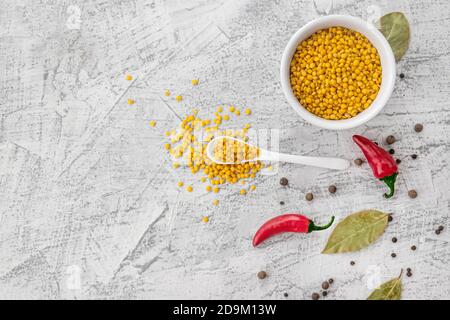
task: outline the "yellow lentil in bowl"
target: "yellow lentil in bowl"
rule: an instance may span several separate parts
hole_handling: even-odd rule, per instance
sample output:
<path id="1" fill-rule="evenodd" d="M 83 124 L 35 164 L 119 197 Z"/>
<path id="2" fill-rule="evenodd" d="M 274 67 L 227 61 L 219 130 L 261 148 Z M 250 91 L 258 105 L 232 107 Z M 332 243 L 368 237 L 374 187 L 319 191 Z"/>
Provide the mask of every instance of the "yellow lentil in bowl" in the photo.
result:
<path id="1" fill-rule="evenodd" d="M 365 36 L 358 32 L 342 27 L 330 27 L 316 32 L 298 45 L 290 66 L 290 83 L 294 94 L 301 104 L 310 112 L 324 119 L 333 120 L 349 119 L 368 108 L 376 97 L 380 89 L 382 69 L 379 55 L 376 49 Z"/>

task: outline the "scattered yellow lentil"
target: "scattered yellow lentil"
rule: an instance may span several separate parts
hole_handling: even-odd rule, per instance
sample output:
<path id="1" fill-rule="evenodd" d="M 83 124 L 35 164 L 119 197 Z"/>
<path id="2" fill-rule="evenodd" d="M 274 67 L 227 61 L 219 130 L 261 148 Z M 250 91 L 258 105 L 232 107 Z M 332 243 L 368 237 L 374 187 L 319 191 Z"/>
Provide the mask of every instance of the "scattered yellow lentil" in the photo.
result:
<path id="1" fill-rule="evenodd" d="M 234 106 L 230 106 L 229 109 L 229 111 L 232 113 L 236 111 L 234 110 L 236 110 Z"/>
<path id="2" fill-rule="evenodd" d="M 209 185 L 206 186 L 206 191 L 209 192 L 213 191 L 212 190 L 212 187 Z"/>
<path id="3" fill-rule="evenodd" d="M 171 146 L 169 143 L 166 143 L 164 146 L 166 150 L 170 150 Z"/>
<path id="4" fill-rule="evenodd" d="M 251 191 L 253 191 L 257 188 L 256 187 L 255 185 L 251 185 L 250 188 Z"/>
<path id="5" fill-rule="evenodd" d="M 235 110 L 235 112 L 234 112 L 236 116 L 240 116 L 240 110 Z"/>
<path id="6" fill-rule="evenodd" d="M 223 112 L 223 107 L 221 106 L 220 105 L 217 109 L 217 113 L 219 113 Z"/>
<path id="7" fill-rule="evenodd" d="M 129 105 L 133 105 L 135 102 L 136 101 L 132 99 L 128 99 L 127 102 Z"/>
<path id="8" fill-rule="evenodd" d="M 246 109 L 245 112 L 246 115 L 251 115 L 251 109 Z"/>
<path id="9" fill-rule="evenodd" d="M 240 192 L 241 195 L 246 195 L 247 193 L 248 192 L 244 189 L 241 189 Z"/>
<path id="10" fill-rule="evenodd" d="M 202 177 L 201 180 L 201 182 L 206 182 L 206 177 Z"/>
<path id="11" fill-rule="evenodd" d="M 220 189 L 218 187 L 214 187 L 213 190 L 214 193 L 218 193 Z"/>
<path id="12" fill-rule="evenodd" d="M 223 118 L 223 120 L 228 121 L 230 119 L 229 115 L 224 115 Z"/>
<path id="13" fill-rule="evenodd" d="M 184 185 L 185 184 L 181 181 L 178 182 L 178 187 L 183 187 Z"/>
<path id="14" fill-rule="evenodd" d="M 155 127 L 156 126 L 156 122 L 153 120 L 152 119 L 149 123 L 151 127 Z"/>
<path id="15" fill-rule="evenodd" d="M 173 164 L 173 168 L 175 168 L 176 169 L 180 167 L 180 164 L 176 162 L 174 163 Z"/>
<path id="16" fill-rule="evenodd" d="M 219 200 L 215 199 L 214 201 L 213 199 L 213 204 L 217 206 L 219 204 Z"/>
<path id="17" fill-rule="evenodd" d="M 127 75 L 126 78 L 126 80 L 130 81 L 134 79 L 133 78 L 132 75 Z"/>
<path id="18" fill-rule="evenodd" d="M 169 95 L 170 97 L 171 93 L 169 90 L 165 90 L 164 95 L 168 97 Z"/>
<path id="19" fill-rule="evenodd" d="M 168 138 L 171 134 L 171 132 L 170 131 L 166 131 L 165 134 Z"/>
<path id="20" fill-rule="evenodd" d="M 182 100 L 182 96 L 180 95 L 178 95 L 175 97 L 176 101 L 181 102 Z"/>
<path id="21" fill-rule="evenodd" d="M 193 86 L 198 85 L 199 81 L 198 79 L 194 79 L 192 80 L 191 81 L 192 85 L 195 85 Z"/>
<path id="22" fill-rule="evenodd" d="M 203 218 L 202 216 L 202 222 L 207 223 L 209 222 L 209 217 L 208 216 L 204 216 Z"/>
<path id="23" fill-rule="evenodd" d="M 355 116 L 369 107 L 377 95 L 381 84 L 382 69 L 379 55 L 377 51 L 366 37 L 358 32 L 342 27 L 332 27 L 318 31 L 298 45 L 290 66 L 290 78 L 291 86 L 295 95 L 302 105 L 310 112 L 320 117 L 331 120 L 347 119 Z"/>
<path id="24" fill-rule="evenodd" d="M 191 186 L 187 186 L 186 191 L 188 192 L 192 192 L 193 191 L 193 187 Z"/>

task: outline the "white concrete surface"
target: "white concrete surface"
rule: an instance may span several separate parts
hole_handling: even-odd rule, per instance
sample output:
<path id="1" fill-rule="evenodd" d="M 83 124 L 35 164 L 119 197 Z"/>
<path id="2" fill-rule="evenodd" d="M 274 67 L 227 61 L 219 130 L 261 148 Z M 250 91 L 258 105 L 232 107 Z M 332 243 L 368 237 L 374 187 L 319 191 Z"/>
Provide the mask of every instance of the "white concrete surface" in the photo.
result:
<path id="1" fill-rule="evenodd" d="M 326 278 L 335 279 L 327 299 L 365 299 L 373 286 L 398 274 L 401 268 L 412 267 L 413 277 L 404 277 L 404 299 L 450 299 L 449 167 L 450 135 L 450 2 L 442 0 L 421 0 L 373 1 L 335 0 L 332 12 L 365 18 L 394 11 L 403 11 L 411 22 L 412 37 L 409 52 L 398 65 L 398 73 L 404 73 L 384 111 L 366 125 L 349 131 L 335 132 L 315 128 L 301 121 L 284 99 L 279 82 L 279 61 L 288 39 L 302 25 L 318 16 L 311 0 L 205 0 L 23 1 L 3 0 L 0 9 L 0 298 L 27 299 L 169 299 L 308 299 Z M 402 160 L 396 196 L 389 201 L 382 198 L 385 187 L 373 178 L 367 165 L 339 173 L 286 164 L 279 167 L 276 175 L 258 177 L 256 191 L 242 198 L 233 187 L 219 192 L 220 206 L 212 207 L 212 198 L 197 187 L 191 195 L 177 190 L 176 181 L 193 179 L 190 174 L 173 170 L 163 148 L 165 130 L 174 127 L 178 121 L 163 104 L 165 88 L 184 96 L 183 103 L 168 102 L 180 115 L 197 106 L 203 116 L 211 115 L 219 103 L 253 108 L 251 119 L 240 117 L 239 126 L 249 121 L 257 128 L 281 129 L 280 151 L 354 158 L 362 155 L 350 139 L 353 133 L 365 134 L 381 143 L 389 133 L 398 137 L 395 156 Z M 322 223 L 333 213 L 340 219 L 349 213 L 370 207 L 392 213 L 394 218 L 385 235 L 371 247 L 356 253 L 330 256 L 320 254 L 330 231 L 305 235 L 284 235 L 262 248 L 251 248 L 251 237 L 258 226 L 268 218 L 288 211 L 300 211 Z M 291 187 L 282 189 L 278 180 L 286 175 Z M 261 282 L 255 273 L 265 269 L 270 276 Z M 305 193 L 312 191 L 316 197 L 310 204 L 304 200 Z M 407 195 L 408 189 L 417 189 L 418 197 L 412 201 Z M 338 192 L 331 196 L 326 189 L 331 184 L 337 185 Z M 415 123 L 425 124 L 420 135 L 412 129 Z M 433 229 L 442 224 L 447 229 L 437 236 Z M 199 222 L 204 214 L 211 216 L 209 224 Z M 201 79 L 197 88 L 190 85 L 191 78 Z M 149 128 L 149 119 L 157 119 L 157 127 Z M 123 78 L 129 73 L 136 77 L 131 83 Z M 135 98 L 137 103 L 130 107 L 125 100 Z M 414 252 L 409 249 L 412 244 L 419 248 Z M 418 160 L 408 157 L 416 152 Z"/>

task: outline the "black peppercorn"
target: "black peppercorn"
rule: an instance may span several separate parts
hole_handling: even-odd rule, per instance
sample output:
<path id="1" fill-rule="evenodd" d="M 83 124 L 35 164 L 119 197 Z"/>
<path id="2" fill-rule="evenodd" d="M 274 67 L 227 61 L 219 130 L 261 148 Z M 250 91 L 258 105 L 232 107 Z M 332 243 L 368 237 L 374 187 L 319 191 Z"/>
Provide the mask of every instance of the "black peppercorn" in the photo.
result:
<path id="1" fill-rule="evenodd" d="M 265 279 L 267 277 L 267 273 L 265 271 L 261 271 L 257 273 L 257 277 L 260 279 Z"/>
<path id="2" fill-rule="evenodd" d="M 417 192 L 415 190 L 411 190 L 409 191 L 408 192 L 408 196 L 413 199 L 417 197 Z"/>
<path id="3" fill-rule="evenodd" d="M 421 124 L 417 124 L 414 126 L 414 130 L 417 132 L 421 132 L 423 129 L 423 125 Z"/>
<path id="4" fill-rule="evenodd" d="M 386 139 L 386 143 L 390 145 L 394 143 L 395 143 L 396 140 L 394 136 L 393 135 L 389 135 Z"/>
<path id="5" fill-rule="evenodd" d="M 363 162 L 363 160 L 359 158 L 358 158 L 354 160 L 354 162 L 357 166 L 361 166 Z"/>
<path id="6" fill-rule="evenodd" d="M 314 300 L 318 300 L 320 297 L 321 296 L 317 293 L 313 293 L 312 295 L 312 299 Z"/>
<path id="7" fill-rule="evenodd" d="M 280 179 L 280 184 L 283 186 L 287 186 L 288 184 L 288 179 L 284 177 Z"/>

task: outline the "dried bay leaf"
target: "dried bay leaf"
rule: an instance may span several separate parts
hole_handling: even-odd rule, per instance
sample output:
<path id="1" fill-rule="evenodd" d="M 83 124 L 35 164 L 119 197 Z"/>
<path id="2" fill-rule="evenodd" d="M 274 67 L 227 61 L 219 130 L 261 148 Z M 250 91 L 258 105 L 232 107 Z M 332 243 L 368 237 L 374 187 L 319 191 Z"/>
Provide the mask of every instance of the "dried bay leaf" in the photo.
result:
<path id="1" fill-rule="evenodd" d="M 380 285 L 378 288 L 373 291 L 367 299 L 368 300 L 399 300 L 401 299 L 402 287 L 401 277 L 403 272 L 403 269 L 398 277 L 393 279 Z"/>
<path id="2" fill-rule="evenodd" d="M 409 46 L 410 34 L 410 30 L 408 21 L 403 13 L 399 12 L 392 12 L 381 17 L 378 22 L 379 28 L 389 43 L 393 51 L 396 61 L 400 60 L 406 52 Z"/>
<path id="3" fill-rule="evenodd" d="M 375 210 L 364 210 L 352 214 L 348 216 L 337 225 L 331 234 L 325 247 L 322 253 L 326 254 L 350 252 L 356 251 L 368 246 L 380 237 L 384 232 L 388 222 L 388 214 Z"/>

